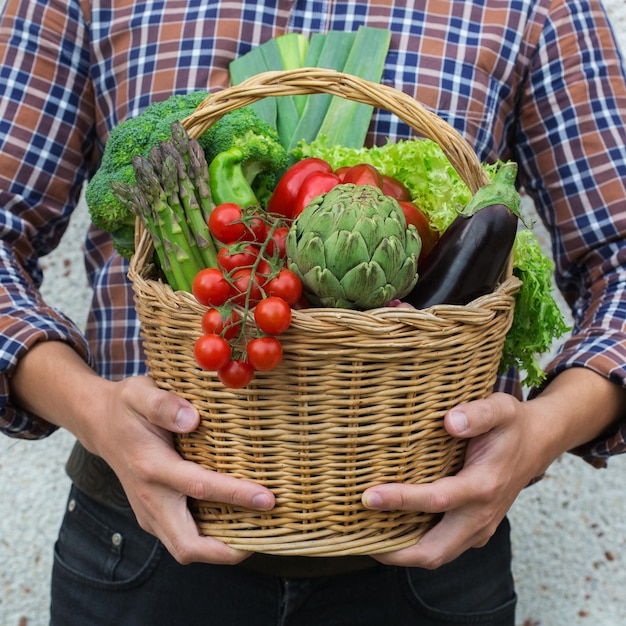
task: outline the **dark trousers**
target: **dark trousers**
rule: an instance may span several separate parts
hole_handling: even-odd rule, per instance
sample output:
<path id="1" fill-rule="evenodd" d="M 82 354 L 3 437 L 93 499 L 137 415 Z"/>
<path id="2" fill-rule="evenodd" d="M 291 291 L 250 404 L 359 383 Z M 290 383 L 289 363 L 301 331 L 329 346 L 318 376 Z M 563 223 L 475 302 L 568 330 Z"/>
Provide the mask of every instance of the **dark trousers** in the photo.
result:
<path id="1" fill-rule="evenodd" d="M 245 566 L 179 565 L 155 538 L 141 530 L 132 518 L 101 505 L 73 487 L 56 546 L 52 583 L 51 626 L 211 626 L 378 626 L 479 624 L 493 626 L 514 626 L 515 596 L 510 566 L 511 555 L 508 522 L 504 522 L 486 547 L 468 551 L 456 561 L 435 571 L 377 565 L 358 571 L 330 576 L 288 578 L 254 571 Z"/>

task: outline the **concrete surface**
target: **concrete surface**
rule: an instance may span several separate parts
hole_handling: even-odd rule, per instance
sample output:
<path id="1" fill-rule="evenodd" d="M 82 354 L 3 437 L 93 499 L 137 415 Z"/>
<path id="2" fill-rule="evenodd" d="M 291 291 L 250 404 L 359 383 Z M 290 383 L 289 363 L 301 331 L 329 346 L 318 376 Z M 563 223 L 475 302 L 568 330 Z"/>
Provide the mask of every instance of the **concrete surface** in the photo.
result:
<path id="1" fill-rule="evenodd" d="M 626 623 L 626 608 L 623 601 L 623 590 L 626 586 L 626 522 L 623 500 L 626 457 L 614 458 L 607 470 L 595 470 L 576 458 L 565 456 L 552 465 L 543 481 L 522 493 L 510 512 L 513 531 L 514 569 L 519 595 L 518 626 L 616 626 Z M 43 626 L 48 623 L 47 608 L 53 544 L 63 512 L 69 482 L 62 469 L 73 440 L 66 432 L 60 432 L 49 439 L 37 442 L 27 442 L 0 437 L 0 626 Z M 62 247 L 45 260 L 47 275 L 44 290 L 49 300 L 67 313 L 79 324 L 83 324 L 88 300 L 80 249 L 87 218 L 84 208 L 75 215 Z M 626 50 L 626 5 L 623 0 L 606 0 L 606 7 L 617 28 L 622 48 Z"/>

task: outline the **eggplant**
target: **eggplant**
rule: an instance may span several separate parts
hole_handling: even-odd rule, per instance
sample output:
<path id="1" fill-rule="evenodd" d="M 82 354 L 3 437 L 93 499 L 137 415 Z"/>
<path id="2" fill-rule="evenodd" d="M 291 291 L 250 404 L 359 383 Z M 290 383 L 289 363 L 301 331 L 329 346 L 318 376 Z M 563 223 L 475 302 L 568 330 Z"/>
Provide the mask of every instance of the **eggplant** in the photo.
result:
<path id="1" fill-rule="evenodd" d="M 518 217 L 505 203 L 494 203 L 481 208 L 469 216 L 459 214 L 445 231 L 430 253 L 418 268 L 419 277 L 414 290 L 403 299 L 420 310 L 438 304 L 464 305 L 478 297 L 492 292 L 503 274 L 513 247 L 518 225 Z"/>

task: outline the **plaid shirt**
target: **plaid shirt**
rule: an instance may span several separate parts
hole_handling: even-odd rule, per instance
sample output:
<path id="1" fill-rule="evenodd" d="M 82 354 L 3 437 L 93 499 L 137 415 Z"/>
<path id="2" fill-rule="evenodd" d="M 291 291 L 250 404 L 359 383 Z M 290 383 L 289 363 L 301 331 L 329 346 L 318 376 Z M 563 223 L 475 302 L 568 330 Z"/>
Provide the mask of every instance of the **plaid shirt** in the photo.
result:
<path id="1" fill-rule="evenodd" d="M 481 160 L 512 159 L 520 164 L 520 179 L 552 236 L 557 282 L 573 312 L 576 326 L 549 369 L 550 376 L 572 366 L 587 367 L 624 386 L 626 375 L 626 85 L 624 65 L 602 7 L 596 0 L 440 0 L 433 2 L 290 0 L 259 2 L 117 0 L 107 3 L 72 0 L 6 0 L 0 27 L 0 426 L 9 435 L 36 438 L 52 432 L 51 425 L 10 405 L 9 378 L 19 358 L 38 340 L 66 340 L 105 377 L 117 379 L 146 372 L 125 261 L 112 252 L 110 237 L 92 227 L 86 237 L 85 259 L 94 297 L 85 333 L 42 302 L 37 290 L 42 278 L 38 259 L 55 248 L 79 199 L 80 190 L 97 165 L 110 129 L 129 116 L 138 115 L 151 101 L 201 88 L 219 89 L 229 84 L 228 62 L 266 40 L 288 31 L 310 33 L 331 30 L 354 30 L 361 24 L 388 28 L 394 33 L 382 81 L 414 96 L 456 127 L 474 147 Z M 593 462 L 626 450 L 626 422 L 582 451 Z M 376 111 L 369 141 L 410 137 L 410 130 L 386 111 Z M 515 385 L 505 377 L 498 388 L 515 392 Z"/>

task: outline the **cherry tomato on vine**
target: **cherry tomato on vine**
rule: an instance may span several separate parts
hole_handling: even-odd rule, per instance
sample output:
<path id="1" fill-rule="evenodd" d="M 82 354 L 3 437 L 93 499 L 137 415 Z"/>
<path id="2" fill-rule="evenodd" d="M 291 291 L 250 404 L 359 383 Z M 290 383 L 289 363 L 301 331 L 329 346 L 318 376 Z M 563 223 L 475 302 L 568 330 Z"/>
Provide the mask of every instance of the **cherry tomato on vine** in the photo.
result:
<path id="1" fill-rule="evenodd" d="M 231 347 L 225 339 L 215 334 L 204 334 L 195 341 L 194 348 L 194 357 L 198 365 L 204 370 L 217 371 L 225 365 L 231 360 Z"/>
<path id="2" fill-rule="evenodd" d="M 235 359 L 229 361 L 216 372 L 219 379 L 226 388 L 237 389 L 245 387 L 252 379 L 254 375 L 254 369 L 252 365 L 241 359 Z"/>
<path id="3" fill-rule="evenodd" d="M 227 246 L 220 248 L 217 254 L 217 264 L 226 272 L 230 272 L 238 268 L 250 266 L 254 263 L 257 255 L 255 250 L 250 250 L 251 246 L 246 246 L 242 251 L 233 251 Z"/>
<path id="4" fill-rule="evenodd" d="M 302 283 L 300 279 L 295 273 L 288 269 L 283 269 L 265 285 L 265 291 L 270 296 L 276 296 L 282 298 L 291 306 L 295 305 L 299 300 L 302 294 Z"/>
<path id="5" fill-rule="evenodd" d="M 219 306 L 225 303 L 230 296 L 231 288 L 229 283 L 224 276 L 221 270 L 217 268 L 204 268 L 197 273 L 192 283 L 192 292 L 199 303 L 208 306 Z"/>
<path id="6" fill-rule="evenodd" d="M 270 336 L 252 338 L 248 343 L 246 350 L 248 362 L 258 371 L 269 371 L 274 369 L 281 363 L 283 352 L 282 344 L 276 337 Z"/>
<path id="7" fill-rule="evenodd" d="M 264 219 L 260 216 L 252 216 L 246 224 L 242 238 L 244 241 L 259 242 L 263 242 L 267 237 L 269 229 L 268 225 Z"/>
<path id="8" fill-rule="evenodd" d="M 246 225 L 242 222 L 242 210 L 240 206 L 234 203 L 223 203 L 214 207 L 209 216 L 208 223 L 209 229 L 212 235 L 219 241 L 223 243 L 229 243 L 238 241 L 242 239 L 247 231 Z"/>
<path id="9" fill-rule="evenodd" d="M 264 258 L 260 258 L 257 263 L 254 269 L 255 273 L 255 277 L 256 281 L 259 285 L 264 286 L 269 276 L 272 272 L 272 267 L 270 263 Z"/>
<path id="10" fill-rule="evenodd" d="M 263 332 L 268 334 L 275 335 L 282 333 L 288 328 L 291 322 L 292 315 L 291 308 L 287 302 L 281 298 L 274 296 L 270 296 L 260 301 L 256 306 L 254 310 L 254 318 L 258 328 Z"/>
<path id="11" fill-rule="evenodd" d="M 272 256 L 276 254 L 282 260 L 286 255 L 286 239 L 290 229 L 286 226 L 276 228 L 273 232 L 271 238 L 268 242 L 266 250 L 268 255 Z"/>
<path id="12" fill-rule="evenodd" d="M 264 282 L 264 277 L 254 274 L 250 268 L 242 268 L 235 271 L 231 278 L 235 294 L 232 302 L 245 307 L 247 294 L 249 293 L 249 297 L 248 301 L 250 306 L 255 306 L 261 299 L 263 295 L 261 290 L 260 283 Z"/>
<path id="13" fill-rule="evenodd" d="M 201 322 L 202 330 L 207 334 L 221 335 L 227 341 L 235 337 L 239 330 L 240 317 L 235 310 L 230 310 L 224 318 L 222 314 L 218 309 L 213 308 L 209 308 L 203 315 Z"/>

